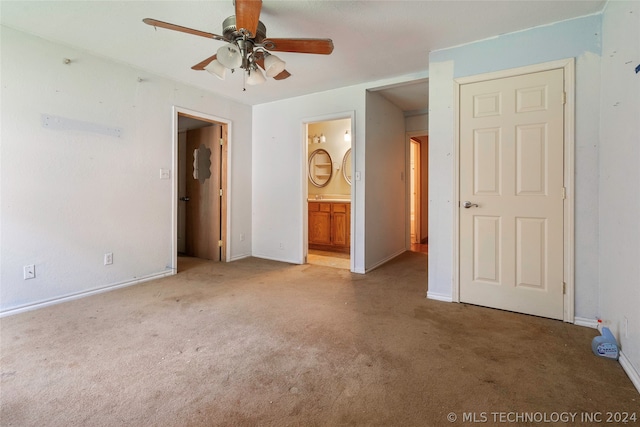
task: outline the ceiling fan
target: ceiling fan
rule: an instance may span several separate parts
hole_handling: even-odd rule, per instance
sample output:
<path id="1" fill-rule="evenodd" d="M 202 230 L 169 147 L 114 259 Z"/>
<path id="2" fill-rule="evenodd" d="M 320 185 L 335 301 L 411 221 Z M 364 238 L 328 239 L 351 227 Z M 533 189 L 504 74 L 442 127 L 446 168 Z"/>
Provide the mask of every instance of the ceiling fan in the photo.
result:
<path id="1" fill-rule="evenodd" d="M 333 43 L 331 39 L 302 38 L 267 38 L 265 25 L 259 20 L 263 0 L 234 0 L 235 15 L 230 16 L 223 21 L 223 36 L 218 35 L 148 18 L 143 19 L 144 23 L 153 26 L 186 33 L 225 42 L 227 43 L 218 49 L 216 54 L 191 67 L 195 70 L 205 70 L 224 80 L 227 68 L 233 72 L 239 68 L 244 70 L 247 84 L 252 85 L 264 83 L 266 79 L 262 70 L 270 77 L 279 80 L 286 79 L 292 75 L 285 69 L 285 62 L 269 52 L 284 52 L 318 54 L 331 54 L 333 50 Z"/>

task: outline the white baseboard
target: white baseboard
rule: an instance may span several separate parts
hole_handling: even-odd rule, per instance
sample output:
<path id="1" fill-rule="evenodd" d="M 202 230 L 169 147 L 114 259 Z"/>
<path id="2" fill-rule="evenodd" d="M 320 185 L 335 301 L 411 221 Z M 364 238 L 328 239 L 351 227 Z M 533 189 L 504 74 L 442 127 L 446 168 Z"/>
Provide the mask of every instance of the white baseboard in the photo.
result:
<path id="1" fill-rule="evenodd" d="M 370 267 L 365 269 L 365 273 L 371 272 L 373 270 L 379 267 L 397 257 L 406 252 L 407 250 L 403 248 L 397 252 L 389 256 Z"/>
<path id="2" fill-rule="evenodd" d="M 228 257 L 227 262 L 231 262 L 247 258 L 251 257 L 251 255 L 249 254 L 240 254 L 242 255 L 237 255 L 229 258 Z"/>
<path id="3" fill-rule="evenodd" d="M 640 394 L 640 374 L 621 350 L 619 357 L 619 362 L 625 372 L 629 377 L 632 382 Z"/>
<path id="4" fill-rule="evenodd" d="M 255 253 L 251 255 L 251 256 L 256 258 L 285 263 L 300 265 L 305 263 L 300 260 L 294 260 L 283 258 L 275 257 L 270 255 L 266 255 L 257 253 Z"/>
<path id="5" fill-rule="evenodd" d="M 152 280 L 176 274 L 175 269 L 164 271 L 137 278 L 133 280 L 121 282 L 90 290 L 66 295 L 17 307 L 11 308 L 0 312 L 0 317 L 4 317 L 42 308 L 64 302 L 70 301 L 105 292 L 138 284 Z"/>
<path id="6" fill-rule="evenodd" d="M 450 295 L 439 294 L 428 291 L 427 294 L 427 299 L 429 299 L 446 302 L 453 302 L 452 296 Z"/>
<path id="7" fill-rule="evenodd" d="M 598 329 L 599 324 L 597 319 L 578 317 L 576 316 L 574 319 L 574 324 L 578 326 L 588 327 L 589 328 Z"/>

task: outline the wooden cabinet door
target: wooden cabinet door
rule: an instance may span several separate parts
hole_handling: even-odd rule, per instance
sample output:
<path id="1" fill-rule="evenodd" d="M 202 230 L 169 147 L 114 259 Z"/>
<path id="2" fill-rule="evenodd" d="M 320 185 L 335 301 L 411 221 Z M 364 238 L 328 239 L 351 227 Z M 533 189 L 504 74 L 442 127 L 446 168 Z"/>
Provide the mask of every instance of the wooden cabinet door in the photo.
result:
<path id="1" fill-rule="evenodd" d="M 331 205 L 328 203 L 312 203 L 314 202 L 308 204 L 309 208 L 308 240 L 310 244 L 316 244 L 331 245 Z"/>
<path id="2" fill-rule="evenodd" d="M 349 205 L 345 203 L 332 203 L 332 220 L 331 224 L 332 232 L 332 245 L 347 247 L 350 245 L 350 224 Z"/>

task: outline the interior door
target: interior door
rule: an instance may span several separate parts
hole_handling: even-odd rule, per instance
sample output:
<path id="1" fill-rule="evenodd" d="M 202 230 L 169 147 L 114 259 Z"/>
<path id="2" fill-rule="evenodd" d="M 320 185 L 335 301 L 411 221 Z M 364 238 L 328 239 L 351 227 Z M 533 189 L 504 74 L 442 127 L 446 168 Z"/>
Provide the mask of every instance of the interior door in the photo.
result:
<path id="1" fill-rule="evenodd" d="M 178 200 L 179 200 L 177 208 L 177 249 L 178 253 L 183 254 L 186 252 L 186 243 L 185 239 L 186 227 L 186 205 L 189 200 L 186 193 L 186 182 L 188 174 L 187 162 L 186 137 L 186 131 L 178 132 Z"/>
<path id="2" fill-rule="evenodd" d="M 460 85 L 460 243 L 460 300 L 464 302 L 557 319 L 563 319 L 563 202 L 564 196 L 563 179 L 564 167 L 563 70 L 559 69 L 499 79 Z"/>
<path id="3" fill-rule="evenodd" d="M 186 228 L 185 233 L 185 253 L 190 256 L 217 261 L 221 260 L 221 249 L 219 245 L 221 238 L 220 156 L 220 125 L 214 125 L 187 131 L 186 141 L 187 163 L 186 196 L 188 200 L 185 203 Z"/>

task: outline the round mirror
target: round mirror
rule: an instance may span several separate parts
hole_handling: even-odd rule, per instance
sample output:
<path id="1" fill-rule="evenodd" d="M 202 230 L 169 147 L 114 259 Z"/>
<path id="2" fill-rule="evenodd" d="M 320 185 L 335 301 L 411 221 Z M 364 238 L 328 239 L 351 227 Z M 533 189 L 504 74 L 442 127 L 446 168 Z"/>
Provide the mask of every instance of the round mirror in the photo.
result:
<path id="1" fill-rule="evenodd" d="M 308 172 L 311 183 L 315 186 L 320 188 L 326 186 L 332 177 L 333 166 L 331 158 L 328 152 L 323 149 L 317 149 L 310 154 L 309 161 L 309 170 Z"/>
<path id="2" fill-rule="evenodd" d="M 352 182 L 352 172 L 351 152 L 351 148 L 349 148 L 346 152 L 343 158 L 342 165 L 342 173 L 344 178 L 350 186 Z"/>

